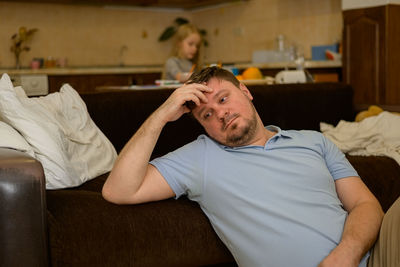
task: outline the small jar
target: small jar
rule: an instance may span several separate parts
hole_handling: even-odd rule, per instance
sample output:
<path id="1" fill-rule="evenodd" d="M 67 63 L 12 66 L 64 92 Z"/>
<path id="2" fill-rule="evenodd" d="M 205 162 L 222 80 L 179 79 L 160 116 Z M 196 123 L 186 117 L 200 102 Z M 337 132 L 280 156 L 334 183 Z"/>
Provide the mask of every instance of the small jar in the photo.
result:
<path id="1" fill-rule="evenodd" d="M 30 64 L 31 69 L 39 69 L 41 66 L 41 62 L 39 60 L 35 59 L 33 59 Z"/>
<path id="2" fill-rule="evenodd" d="M 54 68 L 56 65 L 56 61 L 53 57 L 49 56 L 45 61 L 44 64 L 45 68 Z"/>

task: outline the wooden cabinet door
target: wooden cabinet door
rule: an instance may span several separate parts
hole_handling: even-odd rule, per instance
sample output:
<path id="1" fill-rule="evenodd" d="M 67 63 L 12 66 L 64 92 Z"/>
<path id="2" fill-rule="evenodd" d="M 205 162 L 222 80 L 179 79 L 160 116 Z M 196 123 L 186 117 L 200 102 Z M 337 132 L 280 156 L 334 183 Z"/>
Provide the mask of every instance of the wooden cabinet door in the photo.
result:
<path id="1" fill-rule="evenodd" d="M 344 82 L 351 84 L 354 89 L 354 102 L 360 104 L 378 104 L 382 102 L 383 95 L 380 89 L 385 82 L 381 69 L 385 67 L 384 62 L 385 47 L 384 46 L 385 34 L 384 7 L 361 9 L 344 11 L 343 15 L 344 21 L 343 50 L 343 76 Z"/>
<path id="2" fill-rule="evenodd" d="M 344 26 L 343 37 L 343 81 L 350 84 L 354 87 L 354 103 L 364 108 L 369 105 L 376 104 L 383 106 L 400 106 L 400 10 L 400 6 L 396 5 L 387 5 L 376 7 L 343 11 Z"/>
<path id="3" fill-rule="evenodd" d="M 387 30 L 386 28 L 387 36 L 387 53 L 386 55 L 387 59 L 386 74 L 387 76 L 385 100 L 388 105 L 395 105 L 400 106 L 400 5 L 389 5 L 387 12 Z"/>

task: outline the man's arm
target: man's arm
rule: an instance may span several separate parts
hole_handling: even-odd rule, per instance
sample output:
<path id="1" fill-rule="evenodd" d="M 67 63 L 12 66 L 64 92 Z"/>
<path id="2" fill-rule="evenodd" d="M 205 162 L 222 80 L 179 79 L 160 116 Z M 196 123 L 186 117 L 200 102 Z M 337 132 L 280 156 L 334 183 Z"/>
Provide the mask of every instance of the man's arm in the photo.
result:
<path id="1" fill-rule="evenodd" d="M 163 128 L 167 123 L 178 119 L 185 113 L 190 112 L 189 108 L 184 104 L 188 101 L 192 101 L 198 105 L 202 102 L 208 102 L 203 92 L 210 92 L 213 90 L 205 85 L 197 84 L 189 84 L 175 90 L 171 95 L 143 124 L 124 147 L 118 157 L 112 170 L 103 187 L 102 193 L 104 198 L 109 201 L 118 204 L 133 204 L 159 200 L 169 198 L 174 196 L 174 192 L 157 169 L 148 163 L 156 143 Z"/>
<path id="2" fill-rule="evenodd" d="M 373 245 L 378 235 L 383 215 L 382 209 L 378 201 L 359 177 L 348 177 L 335 180 L 336 190 L 341 201 L 345 209 L 349 214 L 345 223 L 341 241 L 337 247 L 321 262 L 320 267 L 327 266 L 339 266 L 343 267 L 350 266 L 358 266 L 362 258 L 365 254 Z"/>

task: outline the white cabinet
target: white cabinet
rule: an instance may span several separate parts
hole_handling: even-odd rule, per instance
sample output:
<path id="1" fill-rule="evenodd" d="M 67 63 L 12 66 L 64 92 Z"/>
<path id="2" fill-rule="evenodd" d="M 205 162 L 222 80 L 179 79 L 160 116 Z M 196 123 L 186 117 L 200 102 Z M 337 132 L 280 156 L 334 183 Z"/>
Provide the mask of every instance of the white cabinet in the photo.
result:
<path id="1" fill-rule="evenodd" d="M 20 75 L 12 75 L 11 77 L 14 86 L 22 86 L 28 96 L 34 96 L 47 95 L 49 91 L 48 80 L 48 79 L 47 75 L 43 74 L 22 74 Z"/>

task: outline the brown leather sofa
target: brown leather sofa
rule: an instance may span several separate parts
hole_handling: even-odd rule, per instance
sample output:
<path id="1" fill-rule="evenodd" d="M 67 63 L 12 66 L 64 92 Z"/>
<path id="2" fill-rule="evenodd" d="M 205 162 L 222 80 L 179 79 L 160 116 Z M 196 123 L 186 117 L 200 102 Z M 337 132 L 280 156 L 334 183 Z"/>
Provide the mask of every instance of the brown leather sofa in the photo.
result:
<path id="1" fill-rule="evenodd" d="M 45 190 L 43 170 L 39 162 L 23 153 L 0 147 L 0 266 L 136 266 L 235 266 L 232 256 L 216 235 L 207 219 L 197 204 L 184 198 L 177 200 L 171 199 L 147 204 L 118 206 L 107 202 L 101 197 L 101 189 L 107 173 L 76 188 L 60 190 Z M 254 97 L 254 103 L 265 124 L 273 124 L 285 129 L 308 129 L 319 130 L 319 121 L 335 124 L 341 119 L 353 120 L 355 113 L 352 104 L 352 87 L 338 83 L 322 83 L 261 86 L 248 86 Z M 119 151 L 148 115 L 162 103 L 172 91 L 168 90 L 150 90 L 146 91 L 125 91 L 103 92 L 82 95 L 92 118 Z M 350 160 L 368 186 L 377 197 L 386 211 L 400 194 L 400 167 L 393 159 L 385 157 L 362 157 L 348 156 Z M 189 116 L 185 116 L 179 120 L 168 124 L 163 131 L 152 157 L 159 156 L 196 138 L 204 130 Z"/>

